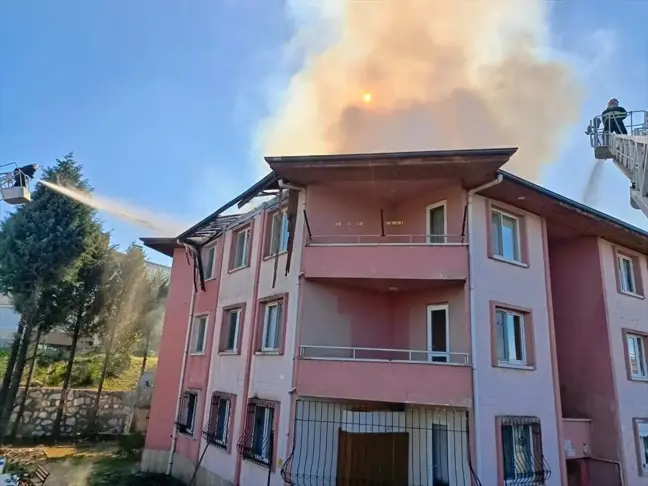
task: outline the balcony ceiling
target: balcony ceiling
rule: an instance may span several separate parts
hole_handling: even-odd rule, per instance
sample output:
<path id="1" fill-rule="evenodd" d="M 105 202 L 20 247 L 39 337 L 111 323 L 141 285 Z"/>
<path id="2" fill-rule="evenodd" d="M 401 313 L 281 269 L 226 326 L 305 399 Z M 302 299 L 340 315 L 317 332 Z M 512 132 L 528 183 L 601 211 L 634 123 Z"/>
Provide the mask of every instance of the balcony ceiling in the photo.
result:
<path id="1" fill-rule="evenodd" d="M 341 279 L 329 278 L 311 278 L 309 280 L 332 286 L 360 289 L 375 292 L 383 292 L 393 294 L 418 292 L 464 285 L 464 281 L 460 280 L 438 280 L 416 279 L 396 279 L 398 280 L 361 278 L 354 279 L 346 278 Z"/>

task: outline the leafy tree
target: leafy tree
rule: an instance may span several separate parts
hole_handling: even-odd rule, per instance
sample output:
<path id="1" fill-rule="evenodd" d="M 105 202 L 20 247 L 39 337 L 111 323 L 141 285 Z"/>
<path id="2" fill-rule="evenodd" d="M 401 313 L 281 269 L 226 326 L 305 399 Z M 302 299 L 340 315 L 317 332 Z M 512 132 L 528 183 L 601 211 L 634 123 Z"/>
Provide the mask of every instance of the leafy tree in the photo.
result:
<path id="1" fill-rule="evenodd" d="M 111 251 L 108 234 L 98 234 L 89 249 L 81 258 L 81 264 L 75 281 L 67 284 L 67 300 L 70 311 L 62 329 L 65 333 L 71 337 L 71 346 L 66 368 L 61 394 L 53 427 L 53 435 L 59 438 L 65 402 L 70 385 L 79 338 L 92 336 L 97 333 L 101 324 L 101 316 L 106 294 L 103 290 L 103 285 L 112 271 L 110 267 L 110 255 Z"/>
<path id="2" fill-rule="evenodd" d="M 150 289 L 144 253 L 140 246 L 132 244 L 125 254 L 113 253 L 112 257 L 116 262 L 116 270 L 110 277 L 104 288 L 106 295 L 103 308 L 101 332 L 103 332 L 102 341 L 104 349 L 104 361 L 96 395 L 89 421 L 89 430 L 93 431 L 105 380 L 111 362 L 120 356 L 129 358 L 134 345 L 138 338 L 139 323 L 147 311 L 148 299 Z"/>
<path id="3" fill-rule="evenodd" d="M 4 435 L 23 372 L 29 345 L 48 291 L 62 282 L 74 281 L 81 263 L 80 258 L 86 251 L 93 238 L 100 230 L 100 224 L 96 218 L 96 211 L 83 204 L 49 189 L 41 184 L 34 189 L 31 202 L 20 207 L 0 224 L 0 291 L 12 296 L 15 310 L 21 314 L 21 326 L 11 351 L 14 357 L 6 371 L 0 396 L 0 438 Z M 53 167 L 45 169 L 43 179 L 87 191 L 92 190 L 82 174 L 82 167 L 70 154 L 57 161 Z"/>

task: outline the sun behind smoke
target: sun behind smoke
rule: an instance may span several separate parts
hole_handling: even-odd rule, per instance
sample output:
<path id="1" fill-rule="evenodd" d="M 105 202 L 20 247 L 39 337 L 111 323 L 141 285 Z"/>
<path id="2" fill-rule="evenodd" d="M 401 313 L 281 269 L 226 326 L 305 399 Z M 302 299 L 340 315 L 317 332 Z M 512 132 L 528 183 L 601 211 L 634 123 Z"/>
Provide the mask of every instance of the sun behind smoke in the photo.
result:
<path id="1" fill-rule="evenodd" d="M 561 133 L 577 119 L 583 93 L 569 66 L 546 57 L 547 2 L 543 0 L 393 0 L 371 1 L 332 1 L 337 38 L 323 53 L 312 48 L 303 67 L 291 80 L 283 106 L 261 126 L 265 149 L 264 155 L 293 155 L 518 146 L 520 151 L 506 168 L 532 180 L 538 179 L 540 165 L 553 161 L 559 148 Z M 331 8 L 330 2 L 316 3 L 292 0 L 293 13 L 304 8 Z M 379 102 L 362 88 L 367 86 L 381 93 Z M 362 103 L 358 102 L 358 92 L 362 93 Z"/>

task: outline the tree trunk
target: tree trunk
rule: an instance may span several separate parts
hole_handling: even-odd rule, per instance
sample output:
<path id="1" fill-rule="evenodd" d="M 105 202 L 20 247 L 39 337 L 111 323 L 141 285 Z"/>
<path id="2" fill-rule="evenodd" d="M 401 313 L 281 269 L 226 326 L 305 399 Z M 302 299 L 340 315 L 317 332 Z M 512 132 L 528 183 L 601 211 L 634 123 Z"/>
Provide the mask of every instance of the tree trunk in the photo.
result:
<path id="1" fill-rule="evenodd" d="M 13 422 L 10 437 L 14 439 L 18 432 L 19 425 L 22 419 L 29 390 L 34 372 L 38 354 L 38 348 L 42 330 L 42 329 L 39 325 L 37 332 L 33 354 L 30 360 L 30 365 L 25 385 L 24 392 L 22 396 L 19 408 L 17 412 L 16 418 Z"/>
<path id="2" fill-rule="evenodd" d="M 151 333 L 152 331 L 149 329 L 146 334 L 145 343 L 144 353 L 139 378 L 141 378 L 145 372 L 149 349 Z"/>
<path id="3" fill-rule="evenodd" d="M 65 402 L 67 398 L 77 347 L 81 329 L 85 305 L 85 296 L 83 296 L 75 319 L 75 323 L 73 332 L 70 352 L 67 363 L 65 376 L 57 409 L 57 411 L 52 431 L 54 438 L 60 438 L 61 429 L 61 423 L 64 411 Z"/>
<path id="4" fill-rule="evenodd" d="M 95 432 L 96 419 L 99 411 L 100 401 L 107 372 L 107 370 L 113 349 L 114 340 L 116 332 L 116 325 L 111 331 L 105 352 L 105 356 L 95 399 L 90 415 L 88 425 L 88 430 L 90 434 Z"/>
<path id="5" fill-rule="evenodd" d="M 30 318 L 25 327 L 13 374 L 12 373 L 11 384 L 9 388 L 4 407 L 0 416 L 0 438 L 4 438 L 13 410 L 14 403 L 18 392 L 25 365 L 32 332 L 32 322 Z"/>
<path id="6" fill-rule="evenodd" d="M 0 390 L 0 414 L 4 408 L 11 382 L 11 381 L 22 339 L 25 325 L 25 321 L 24 317 L 21 317 L 12 345 L 10 354 L 4 376 L 2 386 Z"/>

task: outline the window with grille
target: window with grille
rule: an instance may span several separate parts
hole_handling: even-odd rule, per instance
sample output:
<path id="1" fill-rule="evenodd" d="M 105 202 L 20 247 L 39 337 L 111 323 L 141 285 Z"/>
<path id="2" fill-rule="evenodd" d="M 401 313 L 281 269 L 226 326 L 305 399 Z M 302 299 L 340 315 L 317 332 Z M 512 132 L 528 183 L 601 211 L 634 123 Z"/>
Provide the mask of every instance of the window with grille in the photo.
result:
<path id="1" fill-rule="evenodd" d="M 263 466 L 269 467 L 272 463 L 274 443 L 274 433 L 275 403 L 256 399 L 248 402 L 245 432 L 239 443 L 239 450 L 245 459 Z"/>
<path id="2" fill-rule="evenodd" d="M 197 392 L 185 391 L 183 394 L 179 410 L 179 414 L 176 421 L 176 426 L 179 432 L 189 435 L 193 435 L 197 408 Z"/>
<path id="3" fill-rule="evenodd" d="M 506 417 L 501 419 L 501 440 L 504 481 L 507 486 L 522 485 L 544 485 L 551 473 L 542 453 L 542 440 L 540 423 L 538 419 L 529 417 Z"/>
<path id="4" fill-rule="evenodd" d="M 208 442 L 223 449 L 228 449 L 229 428 L 232 400 L 231 396 L 223 393 L 215 392 L 212 396 L 209 420 L 206 437 Z"/>

